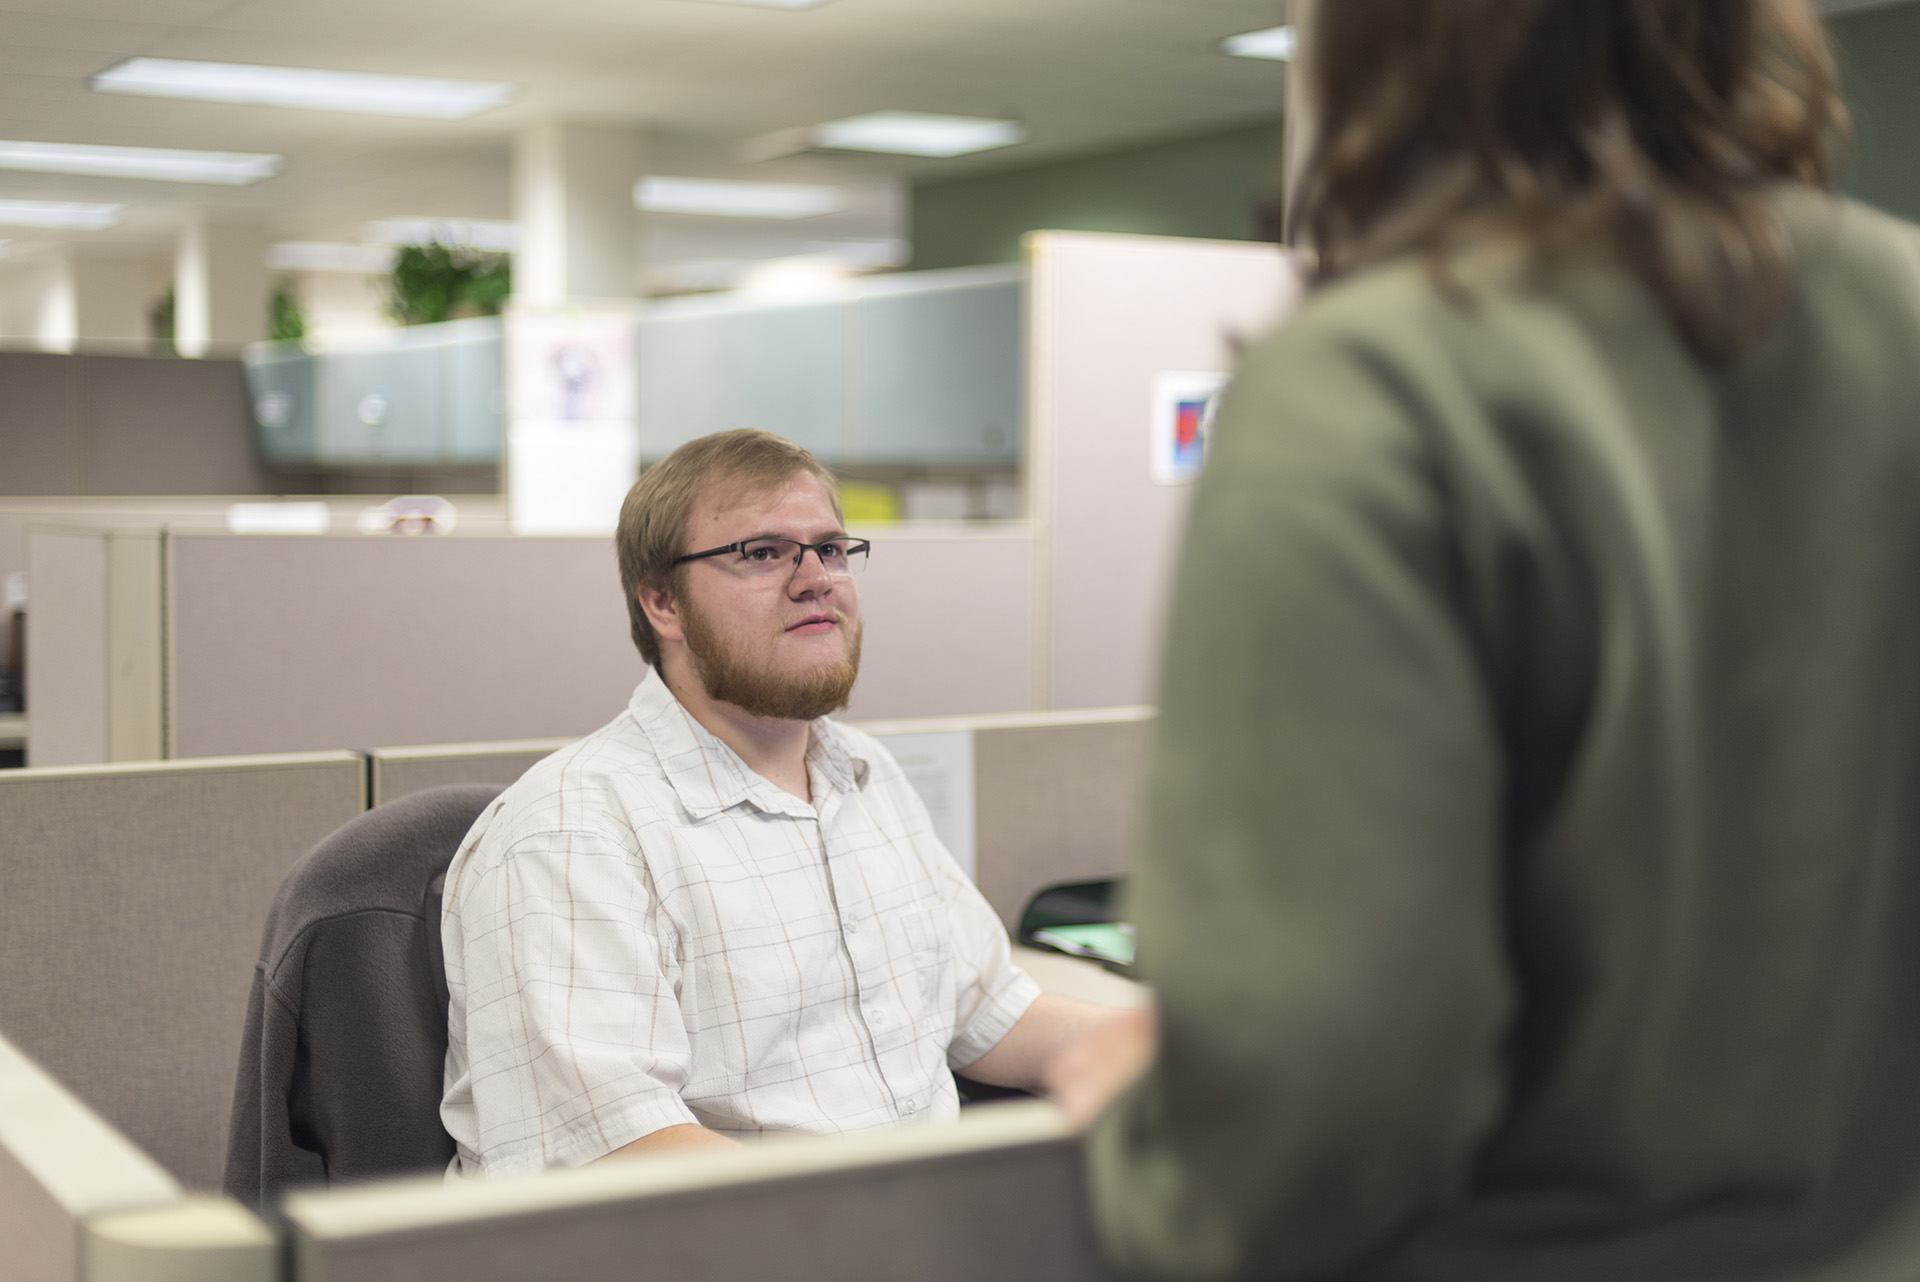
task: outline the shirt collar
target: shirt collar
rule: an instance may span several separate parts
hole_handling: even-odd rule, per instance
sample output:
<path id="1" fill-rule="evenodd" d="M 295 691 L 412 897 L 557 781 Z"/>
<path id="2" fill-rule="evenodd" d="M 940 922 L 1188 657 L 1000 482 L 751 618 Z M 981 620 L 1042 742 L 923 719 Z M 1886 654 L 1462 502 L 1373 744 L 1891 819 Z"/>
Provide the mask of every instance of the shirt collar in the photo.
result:
<path id="1" fill-rule="evenodd" d="M 815 720 L 806 760 L 815 797 L 812 808 L 753 772 L 732 749 L 698 723 L 681 705 L 655 668 L 650 668 L 630 699 L 629 710 L 653 747 L 667 779 L 686 811 L 700 820 L 745 802 L 772 813 L 822 813 L 830 795 L 864 789 L 871 767 L 865 756 L 854 751 L 845 732 L 827 716 Z"/>

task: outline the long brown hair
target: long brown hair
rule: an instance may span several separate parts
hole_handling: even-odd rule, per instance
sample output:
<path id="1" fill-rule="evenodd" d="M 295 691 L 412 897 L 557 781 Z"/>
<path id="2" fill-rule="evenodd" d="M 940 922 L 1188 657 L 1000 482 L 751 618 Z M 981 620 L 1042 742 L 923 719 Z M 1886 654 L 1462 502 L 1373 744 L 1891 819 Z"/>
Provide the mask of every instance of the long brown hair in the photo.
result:
<path id="1" fill-rule="evenodd" d="M 1298 192 L 1293 226 L 1315 249 L 1322 281 L 1411 252 L 1438 260 L 1489 233 L 1520 233 L 1545 253 L 1594 247 L 1617 257 L 1656 294 L 1687 344 L 1702 360 L 1722 364 L 1763 336 L 1783 313 L 1791 288 L 1790 246 L 1765 193 L 1782 181 L 1826 185 L 1834 140 L 1847 128 L 1827 38 L 1806 0 L 1321 0 L 1313 11 L 1303 68 L 1318 117 Z"/>

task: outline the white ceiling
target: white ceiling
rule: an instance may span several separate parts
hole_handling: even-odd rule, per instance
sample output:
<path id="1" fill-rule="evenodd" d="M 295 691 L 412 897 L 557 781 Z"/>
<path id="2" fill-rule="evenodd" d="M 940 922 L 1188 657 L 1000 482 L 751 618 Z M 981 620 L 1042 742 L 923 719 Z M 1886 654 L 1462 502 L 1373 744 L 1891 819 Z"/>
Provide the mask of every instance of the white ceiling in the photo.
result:
<path id="1" fill-rule="evenodd" d="M 185 211 L 201 206 L 258 210 L 278 239 L 361 240 L 368 220 L 400 215 L 489 220 L 509 217 L 508 142 L 518 125 L 551 115 L 630 121 L 650 129 L 654 171 L 711 176 L 852 180 L 1008 166 L 1080 149 L 1204 129 L 1277 112 L 1284 74 L 1277 64 L 1223 56 L 1222 38 L 1279 22 L 1282 0 L 838 0 L 797 12 L 695 0 L 0 0 L 0 138 L 266 152 L 287 158 L 280 176 L 243 189 L 0 172 L 0 197 L 127 202 L 127 224 L 90 240 L 166 246 Z M 442 122 L 96 94 L 85 87 L 91 74 L 136 55 L 512 81 L 516 101 L 463 122 Z M 1018 117 L 1033 139 L 1022 147 L 950 162 L 811 155 L 753 166 L 738 160 L 741 143 L 760 135 L 882 108 Z M 1832 12 L 1891 0 L 1820 0 Z"/>
<path id="2" fill-rule="evenodd" d="M 655 171 L 718 176 L 867 177 L 1000 166 L 1071 150 L 1221 125 L 1277 111 L 1283 74 L 1278 66 L 1221 55 L 1222 38 L 1279 21 L 1280 0 L 838 0 L 800 12 L 689 0 L 0 0 L 0 138 L 268 152 L 287 158 L 280 176 L 243 189 L 0 172 L 0 198 L 106 199 L 130 203 L 127 226 L 101 238 L 164 243 L 184 210 L 198 205 L 259 209 L 279 239 L 359 240 L 368 219 L 397 215 L 492 219 L 509 217 L 507 153 L 515 127 L 549 115 L 631 121 L 651 129 Z M 457 123 L 92 94 L 87 77 L 135 55 L 512 81 L 520 89 L 514 103 Z M 741 143 L 764 133 L 885 108 L 1018 117 L 1030 127 L 1029 145 L 989 156 L 941 162 L 809 156 L 751 166 L 737 160 Z"/>

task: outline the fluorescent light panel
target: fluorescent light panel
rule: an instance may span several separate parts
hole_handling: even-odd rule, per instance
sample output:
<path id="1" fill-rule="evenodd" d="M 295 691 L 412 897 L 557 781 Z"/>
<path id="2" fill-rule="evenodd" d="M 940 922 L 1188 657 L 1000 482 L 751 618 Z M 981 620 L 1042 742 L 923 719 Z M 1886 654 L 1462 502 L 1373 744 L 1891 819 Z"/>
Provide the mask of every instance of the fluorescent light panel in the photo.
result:
<path id="1" fill-rule="evenodd" d="M 643 177 L 635 186 L 634 197 L 637 207 L 650 212 L 787 220 L 813 217 L 843 210 L 846 206 L 846 193 L 840 188 L 829 186 L 651 176 Z"/>
<path id="2" fill-rule="evenodd" d="M 0 141 L 0 169 L 244 186 L 275 175 L 282 160 L 277 155 L 15 141 Z"/>
<path id="3" fill-rule="evenodd" d="M 93 89 L 103 92 L 443 119 L 461 119 L 507 102 L 515 93 L 511 84 L 283 67 L 143 58 L 133 58 L 91 78 Z"/>
<path id="4" fill-rule="evenodd" d="M 15 200 L 0 200 L 0 224 L 52 228 L 98 230 L 115 226 L 121 221 L 125 206 L 117 204 Z"/>
<path id="5" fill-rule="evenodd" d="M 1224 43 L 1225 51 L 1234 56 L 1281 61 L 1291 61 L 1297 49 L 1297 38 L 1294 28 L 1289 25 L 1260 30 L 1230 37 Z"/>
<path id="6" fill-rule="evenodd" d="M 400 217 L 377 221 L 369 225 L 369 239 L 377 244 L 422 246 L 438 244 L 498 252 L 512 252 L 517 242 L 517 225 L 511 222 L 437 219 L 422 217 Z"/>
<path id="7" fill-rule="evenodd" d="M 816 126 L 811 132 L 814 145 L 827 148 L 946 158 L 1014 145 L 1026 141 L 1025 129 L 1014 121 L 893 111 L 883 111 Z"/>

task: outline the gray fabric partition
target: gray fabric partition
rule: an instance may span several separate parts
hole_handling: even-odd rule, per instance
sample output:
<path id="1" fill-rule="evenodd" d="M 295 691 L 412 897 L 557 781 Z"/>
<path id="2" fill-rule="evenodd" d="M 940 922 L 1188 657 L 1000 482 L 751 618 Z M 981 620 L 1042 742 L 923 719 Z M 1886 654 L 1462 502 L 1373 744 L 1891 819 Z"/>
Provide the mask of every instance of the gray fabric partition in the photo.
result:
<path id="1" fill-rule="evenodd" d="M 189 1187 L 218 1189 L 248 987 L 268 904 L 287 868 L 320 838 L 365 809 L 364 762 L 354 754 L 335 752 L 307 756 L 0 772 L 0 990 L 0 1031 Z"/>
<path id="2" fill-rule="evenodd" d="M 512 784 L 529 768 L 572 740 L 556 739 L 500 743 L 375 749 L 368 753 L 370 804 L 376 806 L 405 795 L 448 784 L 469 783 Z"/>
<path id="3" fill-rule="evenodd" d="M 1024 907 L 1038 890 L 1053 883 L 1119 876 L 1124 870 L 1150 721 L 1137 715 L 1124 720 L 982 729 L 975 732 L 977 885 L 1012 933 Z"/>
<path id="4" fill-rule="evenodd" d="M 635 1278 L 741 1280 L 759 1282 L 992 1282 L 1028 1277 L 1053 1282 L 1104 1282 L 1115 1277 L 1098 1256 L 1086 1210 L 1080 1146 L 1053 1125 L 1041 1129 L 1014 1121 L 1009 1142 L 980 1146 L 968 1124 L 882 1135 L 781 1142 L 743 1153 L 673 1156 L 467 1188 L 414 1187 L 297 1195 L 285 1205 L 294 1236 L 294 1282 L 388 1282 L 429 1277 L 496 1282 L 555 1277 L 577 1282 Z"/>

